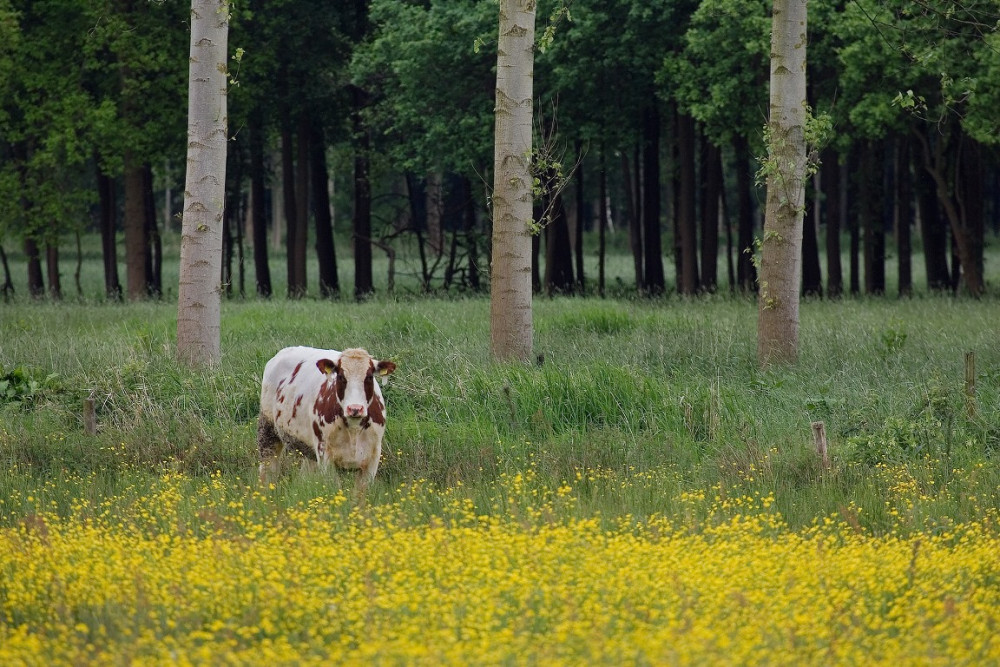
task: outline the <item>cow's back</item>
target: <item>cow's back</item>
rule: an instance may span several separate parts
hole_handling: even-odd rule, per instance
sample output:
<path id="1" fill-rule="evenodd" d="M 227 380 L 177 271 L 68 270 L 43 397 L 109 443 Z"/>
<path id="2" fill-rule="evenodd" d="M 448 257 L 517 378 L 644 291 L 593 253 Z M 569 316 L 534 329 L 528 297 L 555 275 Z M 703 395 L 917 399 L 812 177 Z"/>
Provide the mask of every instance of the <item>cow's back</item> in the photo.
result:
<path id="1" fill-rule="evenodd" d="M 327 378 L 317 367 L 317 362 L 325 358 L 335 362 L 341 353 L 335 350 L 327 350 L 300 346 L 283 348 L 265 366 L 262 379 L 260 409 L 262 414 L 281 431 L 303 432 L 308 435 L 311 422 L 311 414 L 318 391 Z"/>

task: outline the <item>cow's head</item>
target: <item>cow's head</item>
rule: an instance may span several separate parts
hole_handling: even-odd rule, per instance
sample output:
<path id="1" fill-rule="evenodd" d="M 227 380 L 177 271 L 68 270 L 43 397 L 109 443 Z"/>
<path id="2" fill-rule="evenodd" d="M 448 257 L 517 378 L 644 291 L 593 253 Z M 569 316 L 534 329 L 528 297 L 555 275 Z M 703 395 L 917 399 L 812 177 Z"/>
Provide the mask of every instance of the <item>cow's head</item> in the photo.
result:
<path id="1" fill-rule="evenodd" d="M 349 426 L 359 426 L 366 429 L 373 422 L 380 425 L 385 425 L 384 406 L 375 388 L 375 375 L 385 376 L 393 372 L 397 366 L 393 362 L 376 360 L 365 350 L 357 348 L 343 351 L 337 361 L 321 358 L 316 367 L 328 377 L 320 391 L 315 410 L 328 423 L 332 423 L 338 418 L 344 418 Z"/>

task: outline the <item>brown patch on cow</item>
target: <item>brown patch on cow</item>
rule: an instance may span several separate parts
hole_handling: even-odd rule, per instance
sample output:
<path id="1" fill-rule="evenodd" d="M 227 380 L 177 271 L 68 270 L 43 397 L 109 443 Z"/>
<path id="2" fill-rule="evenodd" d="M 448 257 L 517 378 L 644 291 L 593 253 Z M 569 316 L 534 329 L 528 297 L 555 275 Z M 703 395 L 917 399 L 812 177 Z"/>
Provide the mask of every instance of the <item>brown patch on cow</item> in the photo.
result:
<path id="1" fill-rule="evenodd" d="M 341 404 L 337 394 L 337 382 L 328 380 L 322 384 L 318 392 L 316 400 L 313 407 L 313 412 L 324 420 L 326 424 L 331 424 L 335 422 L 337 418 L 343 416 Z"/>
<path id="2" fill-rule="evenodd" d="M 374 396 L 371 401 L 368 408 L 368 418 L 373 422 L 381 426 L 385 425 L 384 405 L 378 396 Z"/>
<path id="3" fill-rule="evenodd" d="M 304 363 L 304 361 L 300 361 L 295 367 L 289 379 L 289 384 L 294 383 L 296 378 Z"/>
<path id="4" fill-rule="evenodd" d="M 319 423 L 317 421 L 313 421 L 312 426 L 314 435 L 321 446 L 322 444 L 322 430 Z"/>
<path id="5" fill-rule="evenodd" d="M 295 419 L 297 414 L 298 407 L 302 404 L 304 397 L 305 396 L 300 394 L 297 398 L 293 406 L 293 410 L 292 412 L 291 419 Z"/>

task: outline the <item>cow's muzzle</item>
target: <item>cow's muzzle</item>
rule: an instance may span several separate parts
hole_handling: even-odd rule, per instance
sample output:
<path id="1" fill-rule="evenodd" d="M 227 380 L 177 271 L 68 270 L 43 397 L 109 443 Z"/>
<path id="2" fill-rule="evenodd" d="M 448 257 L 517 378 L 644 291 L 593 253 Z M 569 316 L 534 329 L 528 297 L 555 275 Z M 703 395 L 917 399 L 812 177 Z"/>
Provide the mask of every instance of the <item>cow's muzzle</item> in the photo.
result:
<path id="1" fill-rule="evenodd" d="M 361 404 L 352 404 L 345 407 L 345 416 L 353 418 L 362 418 L 365 414 L 365 406 Z"/>

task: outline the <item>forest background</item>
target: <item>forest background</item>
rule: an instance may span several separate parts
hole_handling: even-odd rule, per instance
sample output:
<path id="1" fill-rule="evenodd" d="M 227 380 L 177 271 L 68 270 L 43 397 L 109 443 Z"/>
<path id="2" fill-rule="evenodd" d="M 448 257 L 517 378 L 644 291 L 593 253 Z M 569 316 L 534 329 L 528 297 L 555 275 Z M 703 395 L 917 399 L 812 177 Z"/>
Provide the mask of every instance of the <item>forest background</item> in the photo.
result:
<path id="1" fill-rule="evenodd" d="M 377 286 L 384 290 L 476 292 L 488 285 L 495 26 L 493 3 L 360 1 L 307 4 L 287 1 L 236 5 L 231 24 L 230 135 L 223 279 L 230 294 L 368 295 L 376 290 L 374 258 L 384 257 Z M 755 290 L 754 234 L 760 227 L 762 190 L 755 180 L 766 118 L 770 3 L 745 0 L 614 2 L 575 0 L 548 48 L 536 54 L 536 170 L 539 192 L 533 283 L 539 293 L 649 294 Z M 809 189 L 803 249 L 803 293 L 820 295 L 962 289 L 978 296 L 986 291 L 984 247 L 998 229 L 997 96 L 999 69 L 995 2 L 843 2 L 816 0 L 810 4 L 809 97 L 814 116 L 829 124 Z M 173 292 L 169 258 L 177 241 L 184 165 L 187 6 L 173 2 L 24 3 L 0 1 L 0 84 L 7 92 L 0 107 L 0 223 L 4 292 L 137 299 Z M 101 256 L 104 276 L 81 275 L 81 258 Z M 541 2 L 543 23 L 558 7 Z"/>

